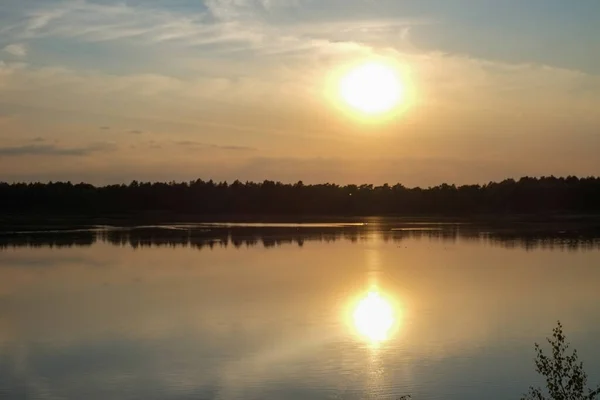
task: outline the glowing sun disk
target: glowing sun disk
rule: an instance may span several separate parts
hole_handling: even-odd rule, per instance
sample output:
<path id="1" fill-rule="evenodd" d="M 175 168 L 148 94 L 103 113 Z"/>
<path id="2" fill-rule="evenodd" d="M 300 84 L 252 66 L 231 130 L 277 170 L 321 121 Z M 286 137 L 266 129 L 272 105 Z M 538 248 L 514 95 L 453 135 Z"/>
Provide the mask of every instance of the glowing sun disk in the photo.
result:
<path id="1" fill-rule="evenodd" d="M 393 109 L 403 101 L 404 88 L 395 70 L 381 63 L 372 62 L 361 65 L 353 69 L 341 78 L 339 85 L 339 93 L 343 101 L 357 111 L 372 115 L 381 114 L 385 113 Z"/>

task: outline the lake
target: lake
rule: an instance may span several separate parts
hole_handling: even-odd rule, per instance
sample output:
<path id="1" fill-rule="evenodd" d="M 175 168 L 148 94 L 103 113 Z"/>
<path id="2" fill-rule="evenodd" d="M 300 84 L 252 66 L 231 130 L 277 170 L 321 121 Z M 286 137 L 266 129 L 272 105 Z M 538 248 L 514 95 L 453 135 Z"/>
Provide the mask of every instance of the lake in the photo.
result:
<path id="1" fill-rule="evenodd" d="M 461 224 L 399 224 L 376 221 L 366 224 L 186 224 L 124 228 L 102 226 L 66 231 L 13 232 L 0 235 L 0 399 L 142 399 L 146 400 L 221 399 L 394 399 L 409 393 L 416 399 L 518 399 L 532 385 L 542 383 L 534 370 L 534 342 L 543 342 L 560 319 L 570 342 L 578 349 L 592 384 L 600 383 L 600 236 L 588 231 L 491 228 Z"/>

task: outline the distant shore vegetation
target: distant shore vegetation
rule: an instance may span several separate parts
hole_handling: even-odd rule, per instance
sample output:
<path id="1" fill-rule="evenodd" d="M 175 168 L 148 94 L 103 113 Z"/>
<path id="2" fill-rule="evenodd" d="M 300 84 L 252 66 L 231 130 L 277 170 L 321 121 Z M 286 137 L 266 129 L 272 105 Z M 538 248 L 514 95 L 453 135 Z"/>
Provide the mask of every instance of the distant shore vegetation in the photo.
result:
<path id="1" fill-rule="evenodd" d="M 0 213 L 6 215 L 17 214 L 71 214 L 95 216 L 160 212 L 196 215 L 266 215 L 365 216 L 369 215 L 392 216 L 452 216 L 538 214 L 600 214 L 600 177 L 555 177 L 551 176 L 538 178 L 526 177 L 482 184 L 457 186 L 446 184 L 425 188 L 408 188 L 401 184 L 376 186 L 369 184 L 343 186 L 331 183 L 307 185 L 302 182 L 288 184 L 266 180 L 262 182 L 221 182 L 198 180 L 187 182 L 132 182 L 128 184 L 97 186 L 85 183 L 58 182 L 40 183 L 0 183 Z"/>

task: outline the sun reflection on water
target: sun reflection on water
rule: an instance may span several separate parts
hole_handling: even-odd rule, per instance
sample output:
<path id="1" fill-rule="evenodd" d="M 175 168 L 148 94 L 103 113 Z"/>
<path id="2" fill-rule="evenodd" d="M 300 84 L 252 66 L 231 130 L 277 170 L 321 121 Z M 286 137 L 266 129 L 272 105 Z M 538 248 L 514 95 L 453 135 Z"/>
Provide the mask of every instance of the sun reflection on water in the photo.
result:
<path id="1" fill-rule="evenodd" d="M 378 291 L 372 290 L 354 305 L 352 313 L 352 322 L 357 333 L 362 337 L 366 339 L 373 344 L 378 344 L 389 339 L 397 326 L 398 322 L 398 311 L 394 308 L 393 303 Z"/>

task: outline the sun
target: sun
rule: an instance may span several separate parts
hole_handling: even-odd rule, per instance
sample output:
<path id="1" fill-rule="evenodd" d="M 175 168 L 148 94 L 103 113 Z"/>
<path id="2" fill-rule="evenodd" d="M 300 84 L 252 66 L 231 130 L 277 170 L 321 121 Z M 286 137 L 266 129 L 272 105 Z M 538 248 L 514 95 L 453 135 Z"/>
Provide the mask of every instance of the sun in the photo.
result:
<path id="1" fill-rule="evenodd" d="M 405 93 L 404 86 L 396 70 L 386 64 L 377 62 L 368 62 L 355 67 L 341 77 L 338 89 L 341 99 L 349 106 L 356 111 L 369 115 L 381 115 L 389 112 L 398 106 L 403 102 Z"/>
<path id="2" fill-rule="evenodd" d="M 353 319 L 354 325 L 359 334 L 365 337 L 374 343 L 378 343 L 388 339 L 390 333 L 395 323 L 396 319 L 394 314 L 394 310 L 390 303 L 377 292 L 370 292 L 367 296 L 360 301 L 356 307 L 353 314 Z"/>

